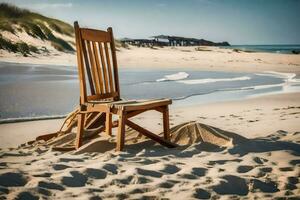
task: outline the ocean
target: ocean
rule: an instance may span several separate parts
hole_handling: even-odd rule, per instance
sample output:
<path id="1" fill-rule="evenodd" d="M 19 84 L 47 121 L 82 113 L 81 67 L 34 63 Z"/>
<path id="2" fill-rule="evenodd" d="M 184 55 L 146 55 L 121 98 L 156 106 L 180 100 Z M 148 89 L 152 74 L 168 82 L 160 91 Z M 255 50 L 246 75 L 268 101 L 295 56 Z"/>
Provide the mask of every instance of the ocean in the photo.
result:
<path id="1" fill-rule="evenodd" d="M 220 72 L 188 70 L 181 69 L 177 70 L 139 69 L 119 69 L 121 92 L 122 99 L 173 98 L 173 106 L 184 106 L 214 102 L 242 99 L 258 95 L 296 91 L 300 91 L 300 81 L 295 74 L 271 72 L 257 73 L 242 73 Z M 45 119 L 62 117 L 74 109 L 79 104 L 79 86 L 76 67 L 66 66 L 37 65 L 29 64 L 23 64 L 0 62 L 0 123 L 31 120 L 34 119 Z"/>
<path id="2" fill-rule="evenodd" d="M 238 49 L 243 51 L 256 52 L 262 52 L 277 53 L 296 54 L 300 54 L 300 45 L 233 45 L 226 47 L 221 47 L 223 48 Z"/>

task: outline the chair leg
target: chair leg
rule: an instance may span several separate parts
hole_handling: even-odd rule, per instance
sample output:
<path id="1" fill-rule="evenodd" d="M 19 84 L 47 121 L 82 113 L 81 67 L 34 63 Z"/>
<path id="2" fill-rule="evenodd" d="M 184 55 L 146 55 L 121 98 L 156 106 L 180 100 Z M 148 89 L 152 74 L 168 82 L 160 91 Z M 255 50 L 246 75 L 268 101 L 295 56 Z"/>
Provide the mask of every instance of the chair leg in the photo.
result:
<path id="1" fill-rule="evenodd" d="M 84 130 L 85 114 L 78 114 L 78 118 L 77 133 L 75 143 L 76 150 L 77 149 L 82 146 L 82 138 Z"/>
<path id="2" fill-rule="evenodd" d="M 105 131 L 107 132 L 105 133 L 111 136 L 112 134 L 112 114 L 108 112 L 107 114 L 106 112 L 106 125 L 105 126 L 106 130 Z"/>
<path id="3" fill-rule="evenodd" d="M 163 111 L 163 127 L 164 135 L 164 139 L 168 141 L 170 140 L 170 135 L 169 120 L 169 111 L 168 106 L 166 106 Z"/>
<path id="4" fill-rule="evenodd" d="M 122 112 L 119 116 L 118 127 L 117 140 L 116 151 L 122 151 L 124 146 L 125 134 L 125 117 L 126 117 L 124 112 Z"/>

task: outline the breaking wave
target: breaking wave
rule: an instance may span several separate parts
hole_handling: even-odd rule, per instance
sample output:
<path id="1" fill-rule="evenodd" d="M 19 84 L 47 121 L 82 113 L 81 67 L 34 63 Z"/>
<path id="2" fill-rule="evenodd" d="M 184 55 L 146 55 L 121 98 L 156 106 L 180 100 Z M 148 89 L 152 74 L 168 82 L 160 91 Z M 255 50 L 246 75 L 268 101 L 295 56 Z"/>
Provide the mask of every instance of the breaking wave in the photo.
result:
<path id="1" fill-rule="evenodd" d="M 199 79 L 184 80 L 176 81 L 178 82 L 190 85 L 197 84 L 204 84 L 209 83 L 222 82 L 237 81 L 241 81 L 250 80 L 251 78 L 252 77 L 244 76 L 240 76 L 242 77 L 229 78 L 225 78 L 217 79 L 219 78 L 213 79 L 215 78 Z"/>
<path id="2" fill-rule="evenodd" d="M 175 81 L 185 79 L 189 76 L 189 74 L 185 72 L 180 72 L 173 74 L 169 75 L 165 75 L 164 78 L 159 79 L 155 80 L 158 82 L 167 81 Z"/>

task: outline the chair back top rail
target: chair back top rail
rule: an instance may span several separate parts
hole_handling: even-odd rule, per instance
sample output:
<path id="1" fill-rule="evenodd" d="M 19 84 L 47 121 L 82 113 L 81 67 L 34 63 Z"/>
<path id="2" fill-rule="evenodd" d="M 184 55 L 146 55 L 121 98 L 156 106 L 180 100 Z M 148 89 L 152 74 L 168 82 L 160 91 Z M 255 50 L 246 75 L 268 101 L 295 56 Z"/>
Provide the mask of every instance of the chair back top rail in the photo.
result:
<path id="1" fill-rule="evenodd" d="M 96 100 L 104 100 L 108 99 L 119 100 L 120 98 L 118 70 L 116 52 L 112 28 L 108 28 L 107 31 L 97 30 L 85 28 L 80 28 L 78 22 L 74 22 L 77 56 L 78 68 L 80 87 L 80 103 L 83 104 L 91 99 Z M 88 80 L 88 83 L 85 81 Z M 89 89 L 88 91 L 87 86 Z"/>

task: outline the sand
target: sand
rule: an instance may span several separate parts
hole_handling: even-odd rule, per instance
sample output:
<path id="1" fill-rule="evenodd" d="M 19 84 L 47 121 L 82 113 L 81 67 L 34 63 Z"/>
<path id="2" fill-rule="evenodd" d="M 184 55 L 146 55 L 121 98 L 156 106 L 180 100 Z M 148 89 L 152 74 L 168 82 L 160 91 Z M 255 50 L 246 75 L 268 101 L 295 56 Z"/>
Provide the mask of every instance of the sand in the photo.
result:
<path id="1" fill-rule="evenodd" d="M 224 49 L 217 47 L 200 47 L 201 51 L 196 51 L 196 47 L 168 47 L 151 49 L 151 48 L 138 47 L 130 46 L 130 49 L 120 48 L 117 54 L 118 61 L 120 68 L 133 68 L 182 69 L 192 69 L 214 71 L 248 72 L 276 71 L 281 72 L 290 72 L 300 74 L 300 55 L 289 54 L 265 53 L 256 52 L 252 53 L 244 52 L 235 52 L 230 49 Z M 0 61 L 37 64 L 49 64 L 73 66 L 76 66 L 76 59 L 75 54 L 66 53 L 55 51 L 46 56 L 42 56 L 38 54 L 27 57 L 5 52 L 0 50 Z"/>
<path id="2" fill-rule="evenodd" d="M 42 146 L 34 148 L 14 148 L 0 150 L 0 194 L 4 197 L 12 198 L 79 199 L 157 199 L 163 198 L 197 199 L 212 199 L 253 198 L 272 199 L 283 197 L 298 198 L 300 194 L 300 185 L 299 181 L 300 125 L 300 93 L 285 94 L 264 96 L 240 101 L 224 102 L 188 107 L 171 108 L 170 112 L 171 118 L 171 127 L 188 121 L 192 126 L 186 129 L 181 126 L 183 130 L 171 139 L 183 145 L 174 149 L 168 149 L 149 141 L 142 141 L 138 143 L 128 140 L 124 152 L 115 152 L 105 135 L 96 142 L 97 146 L 90 144 L 84 146 L 76 152 L 65 153 L 53 151 Z M 0 125 L 0 133 L 10 130 L 11 144 L 16 145 L 20 142 L 30 140 L 40 133 L 50 132 L 58 127 L 61 120 L 47 120 Z M 160 116 L 153 112 L 149 112 L 136 118 L 136 122 L 143 122 L 144 126 L 149 127 L 154 131 L 161 132 Z M 191 130 L 199 124 L 202 139 L 186 142 L 188 138 L 196 137 Z M 216 139 L 203 141 L 211 133 L 223 135 L 221 142 L 215 143 Z M 6 137 L 1 134 L 1 148 L 5 148 L 7 142 Z M 98 152 L 88 152 L 96 147 L 100 150 L 106 150 Z M 27 134 L 32 130 L 33 134 Z"/>
<path id="3" fill-rule="evenodd" d="M 299 198 L 300 194 L 299 178 L 300 174 L 300 93 L 288 93 L 284 94 L 257 97 L 244 100 L 170 108 L 170 125 L 180 132 L 172 136 L 172 141 L 182 145 L 171 150 L 141 138 L 136 138 L 136 133 L 129 130 L 124 152 L 114 152 L 114 138 L 103 135 L 74 152 L 57 152 L 46 146 L 31 147 L 26 146 L 16 147 L 22 143 L 32 140 L 39 135 L 57 131 L 62 123 L 61 119 L 14 123 L 0 125 L 0 198 L 17 199 L 161 199 L 237 199 L 241 198 L 252 199 L 272 199 Z M 146 48 L 130 47 L 130 49 L 120 49 L 117 54 L 120 67 L 125 68 L 191 69 L 215 71 L 246 72 L 279 71 L 300 74 L 300 55 L 237 52 L 216 47 L 201 47 L 202 51 L 196 51 L 194 47 L 169 47 L 152 49 Z M 26 58 L 0 51 L 0 61 L 24 63 L 67 65 L 75 65 L 75 55 L 58 52 L 45 56 L 36 55 Z M 134 121 L 157 133 L 161 133 L 162 127 L 160 113 L 148 112 L 136 117 Z M 69 142 L 75 134 L 64 139 Z"/>

